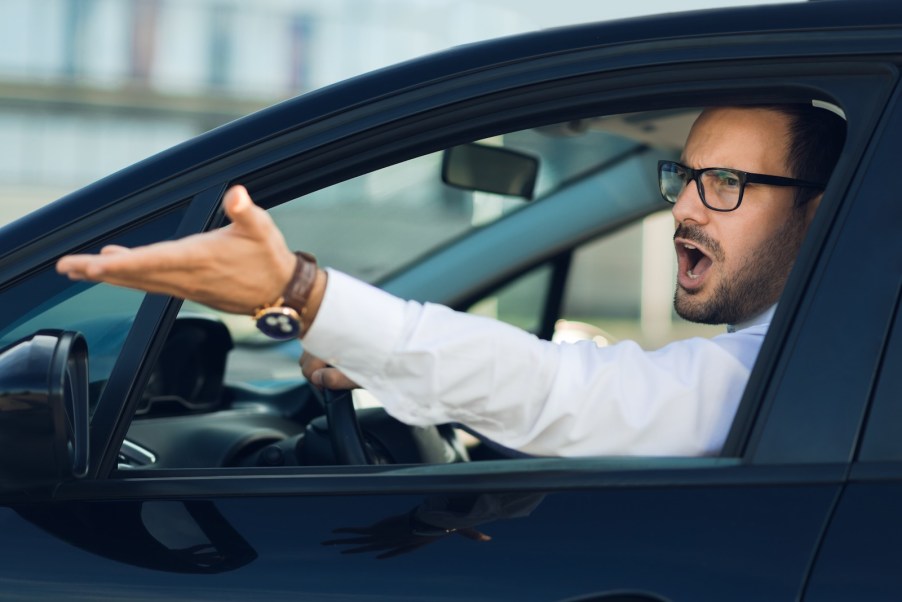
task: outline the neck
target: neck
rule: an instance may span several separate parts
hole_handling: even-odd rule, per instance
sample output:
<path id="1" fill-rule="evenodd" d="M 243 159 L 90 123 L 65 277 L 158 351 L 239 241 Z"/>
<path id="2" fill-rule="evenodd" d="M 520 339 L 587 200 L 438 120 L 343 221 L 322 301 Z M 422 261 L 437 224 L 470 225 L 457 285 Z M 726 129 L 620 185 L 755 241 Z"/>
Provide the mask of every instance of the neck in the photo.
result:
<path id="1" fill-rule="evenodd" d="M 769 324 L 778 305 L 774 304 L 761 313 L 734 324 L 728 324 L 727 327 L 728 332 L 734 332 L 753 326 L 764 324 Z"/>

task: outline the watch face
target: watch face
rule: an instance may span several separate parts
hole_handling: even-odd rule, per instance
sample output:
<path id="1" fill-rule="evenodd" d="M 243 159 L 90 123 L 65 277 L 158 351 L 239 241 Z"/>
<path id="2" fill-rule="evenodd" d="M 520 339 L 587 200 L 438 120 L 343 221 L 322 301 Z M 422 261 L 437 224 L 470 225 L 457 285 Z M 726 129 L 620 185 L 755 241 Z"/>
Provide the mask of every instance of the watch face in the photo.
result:
<path id="1" fill-rule="evenodd" d="M 286 340 L 298 337 L 300 335 L 301 325 L 299 315 L 294 309 L 287 307 L 273 307 L 265 309 L 256 321 L 257 328 L 266 335 L 272 338 L 280 340 Z"/>

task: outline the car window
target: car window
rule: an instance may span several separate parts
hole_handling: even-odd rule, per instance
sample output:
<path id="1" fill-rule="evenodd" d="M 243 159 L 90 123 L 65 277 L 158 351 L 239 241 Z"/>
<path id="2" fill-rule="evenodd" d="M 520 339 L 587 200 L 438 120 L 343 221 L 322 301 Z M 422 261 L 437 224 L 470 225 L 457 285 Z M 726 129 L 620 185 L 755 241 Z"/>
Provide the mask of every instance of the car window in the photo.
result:
<path id="1" fill-rule="evenodd" d="M 544 264 L 521 276 L 473 304 L 467 311 L 473 314 L 494 318 L 534 333 L 538 332 L 543 318 L 548 291 L 552 284 L 553 270 L 550 265 Z"/>
<path id="2" fill-rule="evenodd" d="M 494 266 L 475 296 L 473 288 L 446 294 L 448 300 L 467 299 L 461 308 L 507 321 L 532 332 L 548 321 L 551 305 L 560 321 L 556 341 L 590 338 L 603 345 L 628 337 L 651 349 L 677 338 L 723 332 L 717 327 L 690 327 L 672 314 L 674 259 L 670 208 L 660 197 L 653 168 L 658 158 L 677 158 L 697 110 L 604 117 L 535 128 L 472 142 L 485 148 L 506 149 L 538 164 L 534 191 L 524 195 L 499 193 L 496 185 L 451 186 L 445 168 L 450 150 L 426 154 L 297 197 L 269 210 L 291 247 L 314 252 L 321 263 L 391 290 L 393 282 L 412 273 L 423 275 L 420 265 L 442 265 L 441 259 L 477 245 L 475 261 Z M 174 353 L 163 352 L 153 371 L 138 413 L 127 434 L 130 452 L 121 456 L 121 468 L 204 468 L 332 464 L 336 460 L 321 396 L 303 380 L 297 361 L 302 352 L 302 342 L 274 343 L 257 332 L 248 316 L 218 315 L 196 304 L 184 303 L 173 332 L 191 333 L 169 343 Z M 358 391 L 353 398 L 365 431 L 374 434 L 378 463 L 430 463 L 448 455 L 485 460 L 517 455 L 449 425 L 426 438 L 445 442 L 424 451 L 420 433 L 392 420 L 373 397 Z M 426 277 L 454 286 L 454 278 L 473 270 L 473 258 L 455 273 L 428 269 Z M 535 214 L 542 219 L 519 231 L 517 225 Z M 497 231 L 505 232 L 502 243 L 487 244 Z M 561 231 L 573 233 L 559 239 L 543 235 Z M 580 213 L 586 206 L 602 208 L 598 213 Z M 526 254 L 539 260 L 519 261 Z M 172 355 L 186 361 L 164 361 Z M 547 303 L 557 293 L 559 303 Z M 196 320 L 198 312 L 210 319 Z"/>
<path id="3" fill-rule="evenodd" d="M 56 273 L 52 265 L 41 270 L 22 281 L 0 292 L 0 304 L 9 315 L 17 317 L 0 329 L 0 349 L 41 329 L 77 330 L 84 335 L 89 349 L 90 404 L 94 407 L 104 387 L 145 295 L 140 292 L 109 285 L 70 281 Z M 95 251 L 107 244 L 135 246 L 167 238 L 174 234 L 184 214 L 184 207 L 167 212 L 156 219 L 118 233 L 87 250 Z"/>
<path id="4" fill-rule="evenodd" d="M 447 152 L 431 153 L 357 177 L 284 203 L 269 210 L 291 247 L 313 251 L 321 263 L 376 284 L 387 282 L 411 266 L 471 244 L 473 235 L 486 236 L 512 218 L 544 204 L 563 203 L 564 210 L 553 214 L 568 219 L 567 205 L 578 196 L 599 207 L 612 206 L 592 229 L 604 233 L 592 242 L 578 245 L 573 280 L 566 292 L 568 318 L 593 321 L 620 319 L 619 305 L 637 306 L 640 300 L 632 293 L 640 285 L 623 277 L 624 267 L 631 267 L 641 249 L 621 241 L 634 241 L 626 222 L 635 221 L 640 231 L 648 208 L 665 206 L 653 183 L 653 158 L 675 156 L 696 111 L 652 114 L 666 126 L 653 136 L 648 122 L 653 115 L 611 116 L 539 127 L 473 142 L 483 148 L 502 149 L 536 162 L 535 189 L 526 198 L 482 189 L 479 181 L 469 188 L 446 181 Z M 300 341 L 274 343 L 257 332 L 249 317 L 218 314 L 194 303 L 184 303 L 177 321 L 178 340 L 162 352 L 127 438 L 130 447 L 121 459 L 124 467 L 176 468 L 259 465 L 266 445 L 280 445 L 279 458 L 305 456 L 303 463 L 328 462 L 331 444 L 325 440 L 321 402 L 306 385 L 297 363 L 302 350 Z M 556 284 L 554 263 L 545 262 L 512 278 L 498 277 L 506 284 L 487 293 L 470 310 L 505 320 L 527 330 L 536 330 L 543 321 L 549 292 Z M 364 429 L 385 432 L 390 441 L 409 440 L 409 429 L 398 429 L 382 412 L 379 401 L 358 391 L 354 404 L 366 412 Z M 481 441 L 457 430 L 453 437 L 467 442 L 473 456 L 483 459 L 509 455 L 506 450 L 487 449 Z M 584 284 L 593 282 L 614 292 L 588 311 L 580 302 Z M 521 238 L 504 251 L 515 260 L 519 249 L 544 244 L 534 238 Z M 227 352 L 213 353 L 209 341 L 221 341 L 224 331 L 229 340 Z M 598 272 L 592 257 L 600 258 L 621 271 Z M 636 207 L 621 189 L 638 190 L 644 200 Z M 166 361 L 169 356 L 187 358 L 183 361 Z M 198 321 L 198 313 L 213 318 Z M 204 357 L 204 362 L 186 359 Z"/>

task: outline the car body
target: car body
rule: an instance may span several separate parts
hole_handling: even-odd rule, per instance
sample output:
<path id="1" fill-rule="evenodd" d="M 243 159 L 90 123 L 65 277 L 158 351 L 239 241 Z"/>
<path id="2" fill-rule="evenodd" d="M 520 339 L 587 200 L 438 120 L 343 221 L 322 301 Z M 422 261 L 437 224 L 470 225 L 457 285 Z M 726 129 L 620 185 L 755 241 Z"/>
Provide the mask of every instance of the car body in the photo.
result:
<path id="1" fill-rule="evenodd" d="M 902 56 L 902 4 L 861 0 L 710 10 L 556 29 L 452 49 L 313 92 L 219 128 L 63 198 L 0 230 L 0 550 L 0 599 L 382 600 L 886 600 L 902 597 L 902 436 L 902 318 L 902 209 L 895 180 L 902 124 L 899 67 Z M 378 407 L 361 410 L 360 422 L 373 440 L 383 439 L 382 465 L 336 465 L 320 400 L 295 370 L 300 344 L 264 345 L 236 321 L 171 298 L 65 280 L 53 270 L 59 256 L 112 244 L 136 245 L 184 236 L 222 225 L 221 196 L 231 183 L 243 183 L 295 243 L 399 296 L 479 311 L 511 303 L 517 321 L 549 339 L 569 304 L 579 252 L 666 208 L 655 190 L 653 160 L 677 153 L 688 122 L 705 105 L 813 101 L 843 113 L 848 123 L 847 143 L 790 278 L 721 456 L 697 458 L 521 458 L 488 442 L 471 443 L 472 462 L 435 462 L 426 453 L 459 449 L 460 433 L 442 431 L 423 451 L 417 432 L 387 420 Z M 546 166 L 531 202 L 440 185 L 442 151 L 475 143 L 508 147 Z M 601 254 L 622 271 L 598 280 L 615 294 L 637 259 Z M 361 190 L 380 192 L 374 204 L 360 205 Z"/>

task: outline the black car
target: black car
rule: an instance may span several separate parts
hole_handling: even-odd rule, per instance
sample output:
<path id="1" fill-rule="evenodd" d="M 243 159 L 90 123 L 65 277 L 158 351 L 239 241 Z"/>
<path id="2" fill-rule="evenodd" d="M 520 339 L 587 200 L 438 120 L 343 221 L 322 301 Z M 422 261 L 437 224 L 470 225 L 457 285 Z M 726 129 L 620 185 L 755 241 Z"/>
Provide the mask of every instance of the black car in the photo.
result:
<path id="1" fill-rule="evenodd" d="M 49 600 L 894 600 L 902 598 L 902 214 L 897 173 L 902 135 L 902 3 L 855 0 L 702 11 L 556 29 L 456 48 L 318 90 L 221 127 L 71 194 L 0 230 L 0 600 Z M 247 317 L 225 316 L 173 298 L 64 279 L 53 268 L 63 254 L 96 251 L 105 244 L 141 245 L 223 226 L 220 202 L 228 185 L 241 182 L 272 214 L 293 245 L 400 296 L 493 315 L 546 337 L 643 338 L 648 345 L 697 332 L 670 320 L 670 218 L 656 188 L 655 161 L 678 156 L 689 125 L 704 105 L 810 102 L 845 116 L 847 143 L 778 308 L 723 451 L 719 457 L 540 458 L 523 456 L 448 424 L 425 430 L 397 424 L 367 395 L 321 395 L 304 381 L 297 366 L 301 343 L 265 343 Z M 635 309 L 648 289 L 663 284 L 664 322 Z"/>

